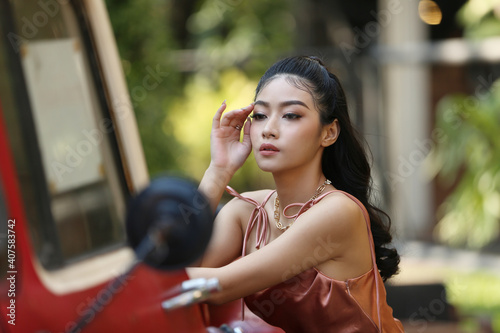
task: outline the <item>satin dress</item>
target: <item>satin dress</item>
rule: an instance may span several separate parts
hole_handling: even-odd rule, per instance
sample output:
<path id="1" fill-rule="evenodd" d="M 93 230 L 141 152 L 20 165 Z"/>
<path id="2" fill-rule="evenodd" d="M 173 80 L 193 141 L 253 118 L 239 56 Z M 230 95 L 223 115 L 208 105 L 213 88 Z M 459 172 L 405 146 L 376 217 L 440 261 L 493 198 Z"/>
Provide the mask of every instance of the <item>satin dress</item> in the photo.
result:
<path id="1" fill-rule="evenodd" d="M 340 192 L 355 202 L 363 212 L 369 237 L 372 262 L 372 269 L 358 277 L 342 281 L 336 280 L 325 275 L 313 267 L 281 283 L 244 298 L 245 305 L 255 314 L 271 325 L 282 328 L 286 333 L 315 333 L 336 332 L 340 333 L 361 332 L 365 333 L 374 332 L 404 332 L 403 326 L 397 319 L 393 318 L 392 309 L 386 302 L 386 293 L 382 278 L 378 272 L 368 213 L 362 203 L 353 196 L 343 191 L 336 190 L 327 192 L 315 199 L 302 204 L 293 204 L 286 207 L 285 212 L 292 206 L 299 207 L 299 212 L 291 217 L 295 219 L 326 196 L 335 192 Z M 266 245 L 268 218 L 264 206 L 275 191 L 271 192 L 261 204 L 250 198 L 244 197 L 228 186 L 227 190 L 230 194 L 255 206 L 250 218 L 244 237 L 242 256 L 244 256 L 248 238 L 252 230 L 256 228 L 256 248 L 260 248 Z"/>

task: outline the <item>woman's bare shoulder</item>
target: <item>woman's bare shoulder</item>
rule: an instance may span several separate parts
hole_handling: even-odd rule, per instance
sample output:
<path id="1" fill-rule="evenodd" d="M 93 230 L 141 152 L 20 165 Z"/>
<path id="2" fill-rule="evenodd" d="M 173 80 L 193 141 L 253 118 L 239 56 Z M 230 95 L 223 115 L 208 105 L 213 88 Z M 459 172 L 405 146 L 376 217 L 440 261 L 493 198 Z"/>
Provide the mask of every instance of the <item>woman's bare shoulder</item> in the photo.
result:
<path id="1" fill-rule="evenodd" d="M 355 200 L 342 191 L 336 191 L 327 195 L 314 206 L 310 209 L 314 214 L 318 214 L 317 219 L 320 220 L 327 220 L 330 228 L 337 232 L 341 229 L 345 229 L 347 231 L 353 231 L 359 228 L 364 228 L 365 222 L 363 211 L 364 207 L 361 202 Z M 324 213 L 328 211 L 328 215 Z"/>
<path id="2" fill-rule="evenodd" d="M 347 193 L 343 191 L 335 190 L 330 193 L 323 198 L 323 199 L 318 202 L 324 204 L 322 205 L 326 205 L 331 209 L 335 211 L 348 213 L 349 214 L 360 212 L 364 207 L 362 203 L 357 199 L 351 196 Z"/>

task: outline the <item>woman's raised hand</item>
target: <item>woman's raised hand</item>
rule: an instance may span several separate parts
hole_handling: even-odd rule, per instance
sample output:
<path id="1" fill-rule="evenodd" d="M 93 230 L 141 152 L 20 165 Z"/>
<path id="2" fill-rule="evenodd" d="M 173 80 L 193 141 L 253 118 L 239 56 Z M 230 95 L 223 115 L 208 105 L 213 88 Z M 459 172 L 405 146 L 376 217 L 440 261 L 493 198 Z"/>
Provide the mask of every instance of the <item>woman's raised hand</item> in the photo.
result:
<path id="1" fill-rule="evenodd" d="M 248 118 L 254 107 L 253 103 L 244 108 L 231 111 L 227 113 L 222 117 L 222 114 L 226 108 L 225 100 L 217 111 L 213 119 L 211 135 L 211 162 L 202 179 L 199 186 L 199 190 L 209 199 L 212 210 L 215 211 L 219 203 L 225 188 L 234 174 L 243 164 L 251 151 L 250 131 L 251 123 Z M 242 142 L 240 137 L 242 128 L 244 133 Z"/>
<path id="2" fill-rule="evenodd" d="M 211 135 L 211 167 L 215 167 L 223 170 L 231 175 L 241 167 L 251 152 L 250 132 L 251 122 L 247 120 L 254 107 L 253 103 L 246 107 L 228 112 L 222 118 L 222 114 L 226 108 L 226 101 L 224 101 L 215 114 L 213 120 Z M 240 135 L 243 128 L 243 140 L 240 142 Z"/>

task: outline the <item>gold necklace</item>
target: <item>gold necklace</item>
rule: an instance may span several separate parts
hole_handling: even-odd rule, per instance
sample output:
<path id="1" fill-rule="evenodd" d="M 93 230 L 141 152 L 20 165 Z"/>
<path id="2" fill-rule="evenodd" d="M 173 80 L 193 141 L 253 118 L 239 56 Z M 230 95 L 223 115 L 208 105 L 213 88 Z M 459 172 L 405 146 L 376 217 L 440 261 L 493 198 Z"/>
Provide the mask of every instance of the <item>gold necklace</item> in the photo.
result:
<path id="1" fill-rule="evenodd" d="M 276 226 L 279 230 L 284 231 L 288 229 L 293 223 L 292 221 L 289 225 L 285 226 L 280 222 L 280 218 L 279 205 L 280 203 L 278 195 L 276 193 L 276 197 L 274 203 L 274 217 L 276 224 Z M 318 187 L 315 193 L 308 201 L 310 201 L 316 199 L 326 187 L 327 185 L 332 184 L 330 180 L 326 179 L 324 183 Z"/>

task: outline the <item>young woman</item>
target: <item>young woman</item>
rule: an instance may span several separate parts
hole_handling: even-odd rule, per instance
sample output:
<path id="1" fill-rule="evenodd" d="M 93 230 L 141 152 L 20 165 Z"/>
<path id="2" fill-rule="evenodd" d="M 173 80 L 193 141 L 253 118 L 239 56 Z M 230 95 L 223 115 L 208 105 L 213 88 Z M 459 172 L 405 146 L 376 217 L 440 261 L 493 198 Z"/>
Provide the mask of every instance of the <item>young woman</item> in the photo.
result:
<path id="1" fill-rule="evenodd" d="M 272 172 L 277 190 L 264 190 L 239 194 L 228 187 L 228 191 L 236 197 L 225 205 L 216 218 L 212 239 L 200 266 L 188 269 L 189 277 L 218 277 L 222 288 L 209 301 L 223 303 L 244 297 L 246 305 L 269 324 L 280 327 L 286 332 L 403 332 L 401 324 L 392 317 L 392 310 L 387 304 L 383 282 L 398 271 L 399 256 L 396 250 L 385 246 L 391 242 L 388 216 L 369 202 L 371 183 L 369 162 L 349 118 L 345 95 L 336 76 L 328 71 L 320 60 L 314 57 L 291 57 L 278 62 L 268 69 L 258 84 L 254 104 L 222 115 L 226 107 L 225 101 L 214 116 L 211 138 L 211 163 L 198 188 L 206 194 L 215 209 L 233 174 L 242 166 L 252 149 L 258 165 L 263 171 Z M 240 142 L 241 129 L 244 137 Z"/>

